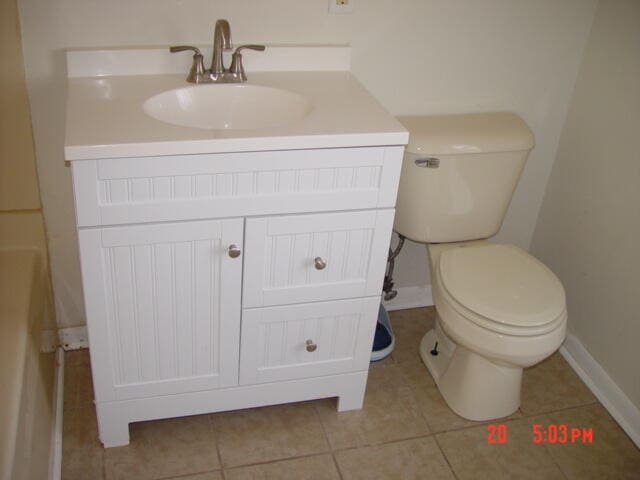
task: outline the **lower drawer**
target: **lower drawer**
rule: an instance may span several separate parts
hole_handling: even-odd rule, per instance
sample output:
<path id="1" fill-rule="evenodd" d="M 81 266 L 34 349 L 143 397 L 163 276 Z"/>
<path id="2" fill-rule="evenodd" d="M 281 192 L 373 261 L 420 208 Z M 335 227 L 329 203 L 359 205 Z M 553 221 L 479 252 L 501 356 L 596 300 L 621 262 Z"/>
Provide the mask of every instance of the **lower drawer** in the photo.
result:
<path id="1" fill-rule="evenodd" d="M 241 338 L 240 371 L 240 384 L 245 385 L 327 375 L 368 369 L 380 298 L 376 297 L 252 309 L 243 310 Z"/>

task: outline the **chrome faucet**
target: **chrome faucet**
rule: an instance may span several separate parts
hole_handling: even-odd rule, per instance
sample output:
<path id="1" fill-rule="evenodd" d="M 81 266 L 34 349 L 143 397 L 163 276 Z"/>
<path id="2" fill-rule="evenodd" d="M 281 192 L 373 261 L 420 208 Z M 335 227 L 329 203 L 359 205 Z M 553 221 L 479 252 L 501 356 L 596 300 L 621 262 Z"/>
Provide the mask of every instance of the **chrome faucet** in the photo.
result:
<path id="1" fill-rule="evenodd" d="M 224 76 L 225 72 L 223 61 L 223 50 L 231 50 L 231 35 L 230 26 L 227 20 L 223 19 L 220 19 L 216 21 L 214 32 L 213 49 L 212 63 L 210 69 L 210 73 L 214 83 L 218 77 Z"/>
<path id="2" fill-rule="evenodd" d="M 189 50 L 194 52 L 193 59 L 193 63 L 187 78 L 188 82 L 197 84 L 206 83 L 242 83 L 247 80 L 242 61 L 242 54 L 240 53 L 242 49 L 251 49 L 259 51 L 264 51 L 266 46 L 260 45 L 242 45 L 236 48 L 232 56 L 232 61 L 229 69 L 225 69 L 223 58 L 223 50 L 231 50 L 231 35 L 230 26 L 227 20 L 223 19 L 216 20 L 214 32 L 212 61 L 211 68 L 207 70 L 204 70 L 203 57 L 199 50 L 195 47 L 189 46 L 179 46 L 169 48 L 172 53 Z"/>

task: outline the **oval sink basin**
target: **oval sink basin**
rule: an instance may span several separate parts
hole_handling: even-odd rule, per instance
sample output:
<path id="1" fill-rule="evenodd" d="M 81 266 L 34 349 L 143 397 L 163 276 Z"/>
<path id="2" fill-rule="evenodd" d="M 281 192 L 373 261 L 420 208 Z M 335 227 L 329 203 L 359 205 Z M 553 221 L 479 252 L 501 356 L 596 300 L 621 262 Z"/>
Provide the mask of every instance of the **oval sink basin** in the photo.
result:
<path id="1" fill-rule="evenodd" d="M 145 102 L 143 107 L 146 114 L 160 121 L 174 125 L 205 129 L 258 129 L 282 126 L 293 123 L 303 118 L 312 110 L 312 106 L 304 96 L 277 88 L 243 84 L 209 84 L 192 86 L 166 91 L 150 98 Z"/>

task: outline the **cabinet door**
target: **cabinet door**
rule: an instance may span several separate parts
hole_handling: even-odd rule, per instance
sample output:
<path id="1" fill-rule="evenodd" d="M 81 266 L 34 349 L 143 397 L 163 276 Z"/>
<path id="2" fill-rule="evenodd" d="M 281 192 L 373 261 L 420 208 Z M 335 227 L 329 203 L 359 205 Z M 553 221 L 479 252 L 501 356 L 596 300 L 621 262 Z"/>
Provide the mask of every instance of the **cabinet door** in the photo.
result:
<path id="1" fill-rule="evenodd" d="M 238 383 L 238 368 L 242 256 L 231 258 L 228 249 L 233 244 L 243 248 L 243 219 L 141 225 L 83 230 L 79 232 L 87 318 L 97 401 L 104 401 L 194 391 L 234 385 Z"/>
<path id="2" fill-rule="evenodd" d="M 366 370 L 369 365 L 374 332 L 380 303 L 379 296 L 357 299 L 252 309 L 245 309 L 243 313 L 240 370 L 240 382 L 244 385 L 320 376 Z"/>
<path id="3" fill-rule="evenodd" d="M 246 247 L 243 304 L 245 308 L 380 295 L 393 223 L 394 210 L 370 210 L 364 211 L 318 214 L 276 216 L 248 219 L 246 223 Z"/>

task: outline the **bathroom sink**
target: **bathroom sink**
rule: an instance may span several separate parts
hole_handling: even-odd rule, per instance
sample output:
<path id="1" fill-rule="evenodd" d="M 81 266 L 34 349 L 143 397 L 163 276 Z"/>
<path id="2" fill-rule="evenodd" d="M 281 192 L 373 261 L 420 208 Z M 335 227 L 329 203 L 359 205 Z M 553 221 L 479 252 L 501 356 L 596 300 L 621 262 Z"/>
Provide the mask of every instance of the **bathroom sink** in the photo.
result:
<path id="1" fill-rule="evenodd" d="M 205 129 L 258 129 L 282 126 L 296 122 L 310 113 L 313 107 L 306 98 L 296 93 L 281 89 L 262 86 L 242 84 L 213 84 L 211 85 L 197 85 L 165 91 L 150 98 L 142 105 L 146 114 L 157 120 L 174 125 Z"/>

